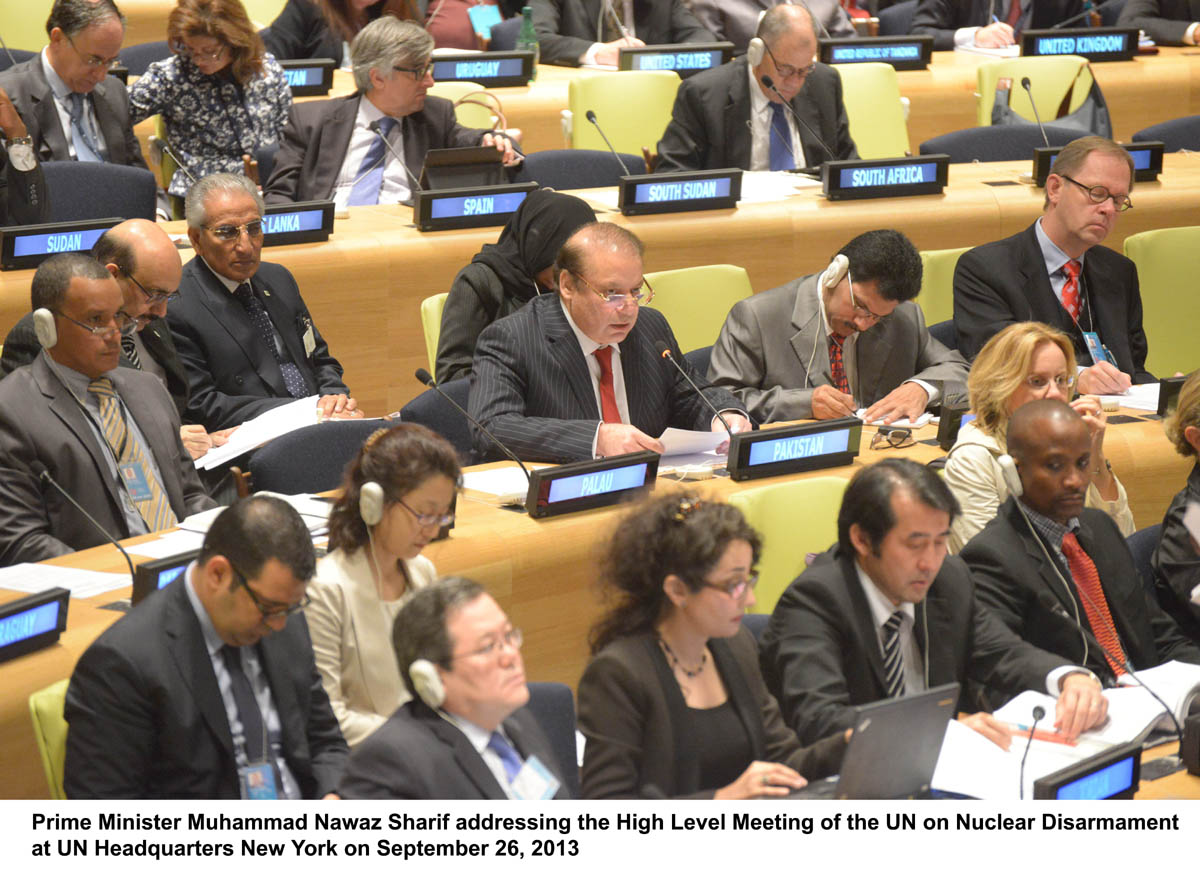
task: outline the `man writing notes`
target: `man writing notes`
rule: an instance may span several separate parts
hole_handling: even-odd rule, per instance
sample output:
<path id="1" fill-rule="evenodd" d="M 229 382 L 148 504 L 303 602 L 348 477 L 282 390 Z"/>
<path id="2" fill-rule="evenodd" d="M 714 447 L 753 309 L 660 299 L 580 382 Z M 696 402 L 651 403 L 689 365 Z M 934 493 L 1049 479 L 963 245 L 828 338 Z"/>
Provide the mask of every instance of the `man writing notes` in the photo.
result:
<path id="1" fill-rule="evenodd" d="M 695 17 L 684 0 L 529 0 L 540 47 L 540 58 L 543 63 L 566 66 L 595 65 L 616 65 L 620 47 L 695 42 L 712 42 L 717 39 Z"/>
<path id="2" fill-rule="evenodd" d="M 912 20 L 911 33 L 934 36 L 934 50 L 950 50 L 960 46 L 975 46 L 983 48 L 998 48 L 1013 45 L 1021 32 L 1028 29 L 1049 28 L 1080 13 L 1084 7 L 1079 0 L 919 0 Z M 1077 25 L 1088 26 L 1082 18 Z"/>
<path id="3" fill-rule="evenodd" d="M 611 223 L 592 223 L 573 233 L 557 255 L 559 294 L 535 297 L 524 309 L 492 324 L 480 336 L 474 356 L 469 411 L 518 456 L 542 461 L 569 462 L 644 450 L 663 452 L 658 437 L 668 426 L 693 430 L 724 430 L 712 407 L 721 412 L 734 433 L 751 428 L 743 407 L 726 389 L 708 388 L 700 396 L 662 355 L 668 346 L 682 368 L 691 372 L 663 315 L 643 306 L 654 296 L 643 275 L 643 244 L 633 233 Z M 476 446 L 490 454 L 490 440 L 476 429 Z"/>
<path id="4" fill-rule="evenodd" d="M 922 310 L 913 300 L 921 288 L 922 266 L 918 252 L 904 235 L 895 230 L 875 230 L 859 235 L 844 246 L 826 270 L 738 302 L 733 306 L 712 352 L 709 376 L 714 385 L 730 388 L 759 422 L 852 416 L 859 407 L 867 408 L 867 421 L 917 417 L 931 404 L 946 401 L 956 404 L 965 397 L 968 366 L 962 356 L 929 336 Z"/>

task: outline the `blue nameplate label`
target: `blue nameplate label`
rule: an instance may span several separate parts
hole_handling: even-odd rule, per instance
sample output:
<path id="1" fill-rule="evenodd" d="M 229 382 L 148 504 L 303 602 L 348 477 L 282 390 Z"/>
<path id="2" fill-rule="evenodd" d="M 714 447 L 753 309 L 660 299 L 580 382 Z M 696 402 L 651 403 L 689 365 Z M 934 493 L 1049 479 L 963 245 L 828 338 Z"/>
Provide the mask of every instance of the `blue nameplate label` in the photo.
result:
<path id="1" fill-rule="evenodd" d="M 812 423 L 772 428 L 735 434 L 731 439 L 728 458 L 728 469 L 731 479 L 738 481 L 848 465 L 858 453 L 861 439 L 862 421 L 856 418 L 842 418 Z"/>
<path id="2" fill-rule="evenodd" d="M 735 47 L 731 42 L 656 45 L 620 48 L 618 58 L 618 69 L 640 71 L 673 71 L 683 78 L 702 71 L 718 67 L 732 59 Z"/>
<path id="3" fill-rule="evenodd" d="M 615 504 L 653 485 L 657 476 L 659 455 L 648 451 L 628 454 L 554 467 L 545 467 L 531 471 L 529 490 L 526 501 L 526 510 L 531 517 L 541 518 Z"/>
<path id="4" fill-rule="evenodd" d="M 41 224 L 0 228 L 0 266 L 5 270 L 34 268 L 46 259 L 58 253 L 71 252 L 88 252 L 104 232 L 123 221 L 118 217 L 93 220 Z"/>
<path id="5" fill-rule="evenodd" d="M 263 216 L 264 245 L 269 246 L 326 241 L 334 230 L 334 201 L 317 201 L 267 206 Z"/>
<path id="6" fill-rule="evenodd" d="M 1141 744 L 1134 742 L 1115 746 L 1036 780 L 1033 786 L 1033 799 L 1082 800 L 1131 799 L 1140 786 L 1141 766 Z"/>
<path id="7" fill-rule="evenodd" d="M 1130 60 L 1137 51 L 1138 43 L 1138 30 L 1134 28 L 1064 28 L 1027 30 L 1021 35 L 1021 55 L 1027 56 L 1079 55 L 1093 62 L 1122 61 Z"/>
<path id="8" fill-rule="evenodd" d="M 452 54 L 440 54 L 433 57 L 433 75 L 436 82 L 465 81 L 477 83 L 486 88 L 526 86 L 533 77 L 534 53 L 527 51 L 506 51 L 498 52 Z"/>
<path id="9" fill-rule="evenodd" d="M 933 52 L 933 36 L 906 35 L 898 36 L 863 38 L 856 37 L 820 40 L 819 60 L 829 65 L 873 62 L 889 64 L 898 70 L 919 70 L 928 68 Z"/>
<path id="10" fill-rule="evenodd" d="M 419 190 L 414 193 L 413 214 L 415 223 L 420 231 L 432 231 L 495 226 L 504 225 L 530 192 L 538 188 L 535 182 L 517 184 L 427 190 Z"/>
<path id="11" fill-rule="evenodd" d="M 163 588 L 176 579 L 199 554 L 198 549 L 159 559 L 154 559 L 138 564 L 135 569 L 131 601 L 134 606 L 155 591 Z"/>
<path id="12" fill-rule="evenodd" d="M 739 201 L 743 171 L 739 169 L 718 169 L 709 171 L 692 171 L 677 173 L 621 176 L 619 183 L 618 205 L 623 215 L 635 215 L 731 208 Z"/>
<path id="13" fill-rule="evenodd" d="M 62 588 L 53 588 L 32 595 L 26 596 L 0 606 L 0 662 L 27 654 L 57 641 L 66 624 L 70 591 Z"/>
<path id="14" fill-rule="evenodd" d="M 321 58 L 277 61 L 283 69 L 293 97 L 325 95 L 330 92 L 333 82 L 333 73 L 337 65 L 335 59 Z"/>
<path id="15" fill-rule="evenodd" d="M 823 192 L 829 200 L 838 200 L 914 196 L 914 195 L 941 194 L 947 182 L 949 155 L 935 154 L 908 158 L 829 161 L 822 166 Z"/>
<path id="16" fill-rule="evenodd" d="M 1130 155 L 1134 164 L 1134 182 L 1155 181 L 1162 170 L 1165 145 L 1158 141 L 1144 141 L 1122 145 Z M 1063 147 L 1037 147 L 1034 152 L 1032 175 L 1036 186 L 1043 187 L 1057 157 Z"/>

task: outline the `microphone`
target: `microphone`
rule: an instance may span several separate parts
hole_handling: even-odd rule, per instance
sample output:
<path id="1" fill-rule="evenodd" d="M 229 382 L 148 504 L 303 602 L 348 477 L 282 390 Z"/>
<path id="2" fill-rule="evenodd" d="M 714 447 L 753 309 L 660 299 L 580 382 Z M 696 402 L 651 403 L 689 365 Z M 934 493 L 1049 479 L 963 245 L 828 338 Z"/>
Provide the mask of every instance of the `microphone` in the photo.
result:
<path id="1" fill-rule="evenodd" d="M 40 471 L 37 475 L 43 485 L 51 485 L 73 506 L 79 511 L 108 542 L 115 546 L 123 556 L 130 572 L 131 584 L 135 577 L 134 572 L 134 567 L 129 556 L 126 551 L 114 537 L 98 523 L 94 517 L 68 492 L 52 477 L 46 468 L 42 466 Z"/>
<path id="2" fill-rule="evenodd" d="M 1057 29 L 1065 27 L 1088 16 L 1093 12 L 1098 12 L 1110 4 L 1114 0 L 1104 0 L 1096 5 L 1086 1 L 1082 12 L 1052 26 L 1051 29 Z"/>
<path id="3" fill-rule="evenodd" d="M 1033 722 L 1029 730 L 1029 736 L 1025 746 L 1020 765 L 1019 778 L 1019 798 L 1023 800 L 1024 794 L 1024 777 L 1026 760 L 1033 741 L 1038 722 L 1045 717 L 1045 709 L 1040 705 L 1035 705 L 1032 710 Z"/>
<path id="4" fill-rule="evenodd" d="M 1036 106 L 1032 92 L 1030 78 L 1026 76 L 1021 79 L 1021 86 L 1025 89 L 1028 94 L 1039 129 L 1046 147 L 1050 146 L 1046 133 Z"/>
<path id="5" fill-rule="evenodd" d="M 594 125 L 621 169 L 619 174 L 623 176 L 629 174 L 629 172 L 614 147 L 604 133 L 597 120 L 594 110 L 588 109 L 585 115 L 587 121 Z"/>
<path id="6" fill-rule="evenodd" d="M 673 356 L 671 346 L 661 339 L 655 341 L 655 349 L 659 351 L 661 358 L 669 361 L 695 391 L 708 408 L 712 411 L 724 427 L 727 433 L 732 437 L 733 432 L 725 418 L 704 395 L 685 369 L 683 369 Z"/>
<path id="7" fill-rule="evenodd" d="M 193 184 L 197 183 L 198 178 L 194 175 L 187 164 L 176 154 L 169 141 L 165 138 L 161 138 L 156 135 L 150 135 L 149 142 L 152 149 L 157 149 L 169 156 L 179 167 Z"/>
<path id="8" fill-rule="evenodd" d="M 480 429 L 490 440 L 504 452 L 506 456 L 515 461 L 522 469 L 528 481 L 530 477 L 528 469 L 521 459 L 503 444 L 497 437 L 446 393 L 441 388 L 427 370 L 419 367 L 415 372 L 415 377 L 425 385 L 439 394 L 474 425 Z"/>
<path id="9" fill-rule="evenodd" d="M 10 62 L 10 66 L 15 65 L 17 62 L 11 51 L 7 46 L 2 37 L 0 37 L 0 46 L 8 56 Z"/>
<path id="10" fill-rule="evenodd" d="M 806 130 L 828 154 L 831 160 L 837 160 L 837 157 L 816 131 L 798 115 L 787 100 L 785 100 L 774 84 L 773 79 L 768 75 L 764 74 L 760 78 L 761 83 L 778 97 L 794 120 Z"/>
<path id="11" fill-rule="evenodd" d="M 424 191 L 419 182 L 418 178 L 414 176 L 402 157 L 387 140 L 380 128 L 379 120 L 374 120 L 368 125 L 368 129 L 380 139 L 388 151 L 401 165 L 412 182 L 416 191 Z"/>

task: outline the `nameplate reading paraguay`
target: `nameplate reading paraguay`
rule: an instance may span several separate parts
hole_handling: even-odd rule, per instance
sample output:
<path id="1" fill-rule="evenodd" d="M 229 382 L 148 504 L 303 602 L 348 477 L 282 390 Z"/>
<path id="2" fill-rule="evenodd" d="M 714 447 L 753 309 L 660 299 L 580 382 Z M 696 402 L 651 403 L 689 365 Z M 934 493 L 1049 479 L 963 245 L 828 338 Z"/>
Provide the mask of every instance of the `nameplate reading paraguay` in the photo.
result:
<path id="1" fill-rule="evenodd" d="M 1101 62 L 1130 60 L 1136 52 L 1138 43 L 1138 30 L 1134 28 L 1065 28 L 1061 29 L 1038 29 L 1025 31 L 1021 38 L 1021 55 L 1029 56 L 1079 55 L 1093 62 Z"/>
<path id="2" fill-rule="evenodd" d="M 929 36 L 906 35 L 902 36 L 861 38 L 856 37 L 820 40 L 819 59 L 825 64 L 886 63 L 898 70 L 918 70 L 927 68 L 933 52 L 933 38 Z"/>
<path id="3" fill-rule="evenodd" d="M 66 626 L 70 592 L 63 588 L 53 588 L 0 605 L 0 662 L 26 654 L 56 642 Z"/>
<path id="4" fill-rule="evenodd" d="M 832 161 L 822 165 L 823 192 L 831 200 L 840 200 L 940 194 L 946 185 L 950 156 L 938 154 L 908 158 Z"/>

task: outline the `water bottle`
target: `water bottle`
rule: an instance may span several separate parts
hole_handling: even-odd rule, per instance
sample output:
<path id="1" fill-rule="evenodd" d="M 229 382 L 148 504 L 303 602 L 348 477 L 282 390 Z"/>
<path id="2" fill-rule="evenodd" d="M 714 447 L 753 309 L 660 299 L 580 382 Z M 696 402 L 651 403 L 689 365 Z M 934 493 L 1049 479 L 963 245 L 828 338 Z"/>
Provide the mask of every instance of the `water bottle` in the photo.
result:
<path id="1" fill-rule="evenodd" d="M 531 7 L 525 6 L 522 10 L 522 24 L 516 42 L 515 48 L 519 51 L 533 51 L 533 62 L 530 82 L 536 79 L 538 62 L 540 55 L 539 43 L 533 23 Z"/>

